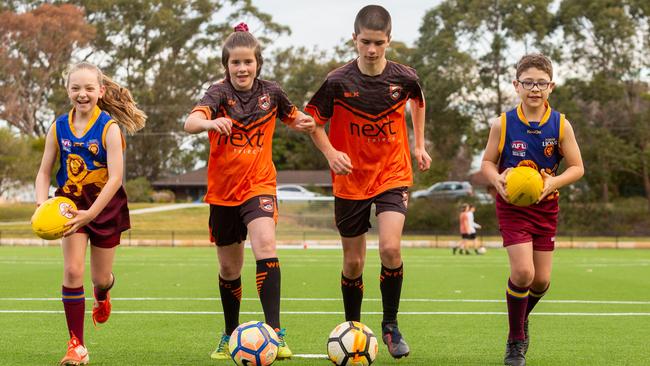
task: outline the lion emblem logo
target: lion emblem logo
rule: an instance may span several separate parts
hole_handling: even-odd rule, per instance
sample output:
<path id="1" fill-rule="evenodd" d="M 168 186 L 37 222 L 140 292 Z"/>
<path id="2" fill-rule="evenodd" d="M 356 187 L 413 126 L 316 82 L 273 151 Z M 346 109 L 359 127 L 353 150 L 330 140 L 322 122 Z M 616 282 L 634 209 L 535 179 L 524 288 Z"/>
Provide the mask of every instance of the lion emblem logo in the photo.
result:
<path id="1" fill-rule="evenodd" d="M 84 185 L 93 184 L 101 189 L 105 184 L 108 178 L 106 169 L 88 170 L 86 163 L 82 157 L 76 154 L 69 154 L 66 161 L 67 173 L 68 178 L 63 188 L 64 193 L 71 193 L 77 196 L 81 196 L 83 187 Z M 72 189 L 70 189 L 74 187 L 74 193 Z"/>

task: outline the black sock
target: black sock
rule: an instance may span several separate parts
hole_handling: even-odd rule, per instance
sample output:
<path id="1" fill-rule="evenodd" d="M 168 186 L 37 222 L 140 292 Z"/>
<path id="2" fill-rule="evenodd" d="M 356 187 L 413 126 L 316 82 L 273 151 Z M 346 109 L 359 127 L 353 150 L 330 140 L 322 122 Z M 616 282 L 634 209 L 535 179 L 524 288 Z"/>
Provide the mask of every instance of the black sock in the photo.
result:
<path id="1" fill-rule="evenodd" d="M 225 280 L 219 276 L 219 287 L 224 314 L 225 324 L 225 332 L 228 336 L 236 329 L 239 324 L 239 313 L 242 294 L 241 277 L 231 281 Z"/>
<path id="2" fill-rule="evenodd" d="M 361 313 L 361 307 L 363 296 L 363 282 L 362 275 L 355 279 L 350 279 L 341 274 L 341 287 L 343 298 L 345 313 L 345 317 L 346 321 L 360 321 Z"/>
<path id="3" fill-rule="evenodd" d="M 280 266 L 278 258 L 270 258 L 257 261 L 256 280 L 258 293 L 261 301 L 265 317 L 266 323 L 274 329 L 280 329 L 280 300 L 281 278 Z"/>
<path id="4" fill-rule="evenodd" d="M 382 324 L 387 323 L 392 323 L 397 321 L 397 315 L 399 307 L 400 298 L 403 279 L 403 265 L 401 265 L 397 268 L 393 269 L 389 269 L 382 264 L 380 275 L 380 288 L 382 296 L 383 314 L 383 320 Z"/>

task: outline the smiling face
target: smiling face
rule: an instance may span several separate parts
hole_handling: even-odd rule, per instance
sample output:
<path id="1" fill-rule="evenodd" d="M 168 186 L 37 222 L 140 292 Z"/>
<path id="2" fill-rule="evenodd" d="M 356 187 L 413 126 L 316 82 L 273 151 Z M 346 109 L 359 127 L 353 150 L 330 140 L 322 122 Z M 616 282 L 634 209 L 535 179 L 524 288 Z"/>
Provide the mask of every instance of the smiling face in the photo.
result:
<path id="1" fill-rule="evenodd" d="M 525 70 L 519 75 L 518 80 L 513 81 L 516 91 L 524 105 L 530 108 L 534 109 L 543 107 L 554 87 L 554 84 L 547 72 L 533 67 L 532 67 Z M 523 87 L 527 82 L 534 83 L 548 83 L 548 87 L 544 90 L 540 90 L 539 86 L 535 85 L 529 90 Z"/>
<path id="2" fill-rule="evenodd" d="M 382 66 L 385 61 L 385 53 L 390 43 L 390 38 L 384 31 L 378 30 L 370 30 L 365 28 L 361 28 L 358 34 L 353 34 L 353 40 L 359 55 L 359 62 L 367 68 L 374 68 Z"/>
<path id="3" fill-rule="evenodd" d="M 234 88 L 239 91 L 247 91 L 251 89 L 257 72 L 257 63 L 254 49 L 246 47 L 237 47 L 230 50 L 229 57 L 227 65 L 229 77 Z"/>
<path id="4" fill-rule="evenodd" d="M 84 68 L 80 68 L 69 74 L 67 88 L 68 96 L 73 106 L 78 113 L 83 114 L 88 114 L 92 112 L 98 101 L 104 95 L 105 87 L 100 84 L 98 73 L 94 70 Z"/>

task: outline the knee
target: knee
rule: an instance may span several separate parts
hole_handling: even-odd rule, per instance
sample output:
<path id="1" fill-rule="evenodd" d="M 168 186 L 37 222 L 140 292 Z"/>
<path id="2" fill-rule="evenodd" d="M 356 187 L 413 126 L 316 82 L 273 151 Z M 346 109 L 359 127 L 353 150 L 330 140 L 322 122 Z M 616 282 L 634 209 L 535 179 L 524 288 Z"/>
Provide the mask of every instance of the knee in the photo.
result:
<path id="1" fill-rule="evenodd" d="M 113 280 L 111 271 L 107 273 L 100 273 L 102 274 L 94 273 L 92 275 L 92 281 L 94 286 L 100 288 L 107 288 L 111 285 Z"/>
<path id="2" fill-rule="evenodd" d="M 276 244 L 274 235 L 270 234 L 268 235 L 262 235 L 255 239 L 256 243 L 252 243 L 255 247 L 258 259 L 268 258 L 277 256 L 275 254 Z"/>
<path id="3" fill-rule="evenodd" d="M 222 278 L 228 280 L 233 280 L 241 276 L 241 271 L 243 263 L 239 261 L 233 261 L 235 262 L 221 263 L 220 265 L 220 269 L 219 273 Z"/>
<path id="4" fill-rule="evenodd" d="M 350 257 L 352 256 L 346 256 L 344 259 L 344 274 L 352 278 L 357 278 L 362 274 L 365 262 L 363 258 L 359 256 Z"/>
<path id="5" fill-rule="evenodd" d="M 549 288 L 550 282 L 550 276 L 546 276 L 540 277 L 536 275 L 531 285 L 531 290 L 535 291 L 537 293 L 541 293 L 545 291 Z"/>
<path id="6" fill-rule="evenodd" d="M 379 251 L 381 260 L 383 264 L 389 267 L 394 268 L 402 263 L 401 254 L 401 249 L 398 243 L 397 245 L 385 245 L 381 246 Z"/>
<path id="7" fill-rule="evenodd" d="M 516 285 L 522 287 L 529 287 L 533 281 L 535 273 L 534 268 L 522 267 L 517 268 L 513 268 L 510 277 L 512 282 Z"/>
<path id="8" fill-rule="evenodd" d="M 67 283 L 74 282 L 83 281 L 84 271 L 84 263 L 67 263 L 64 267 L 64 275 Z"/>

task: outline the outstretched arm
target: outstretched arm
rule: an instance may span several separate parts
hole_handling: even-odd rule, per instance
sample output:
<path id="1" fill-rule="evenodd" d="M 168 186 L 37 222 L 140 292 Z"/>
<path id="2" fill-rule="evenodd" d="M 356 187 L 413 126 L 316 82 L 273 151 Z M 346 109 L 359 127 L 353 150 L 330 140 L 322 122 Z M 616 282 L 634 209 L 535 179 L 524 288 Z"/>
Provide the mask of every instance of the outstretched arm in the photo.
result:
<path id="1" fill-rule="evenodd" d="M 54 136 L 55 134 L 56 125 L 52 124 L 46 137 L 44 153 L 43 154 L 41 163 L 36 178 L 35 183 L 36 205 L 39 206 L 48 198 L 50 184 L 51 172 L 58 153 L 58 146 Z"/>
<path id="2" fill-rule="evenodd" d="M 219 134 L 230 135 L 232 128 L 232 122 L 229 118 L 220 117 L 213 120 L 207 119 L 205 113 L 202 111 L 193 111 L 187 118 L 184 124 L 184 130 L 189 133 L 196 134 L 206 131 L 213 130 Z"/>

